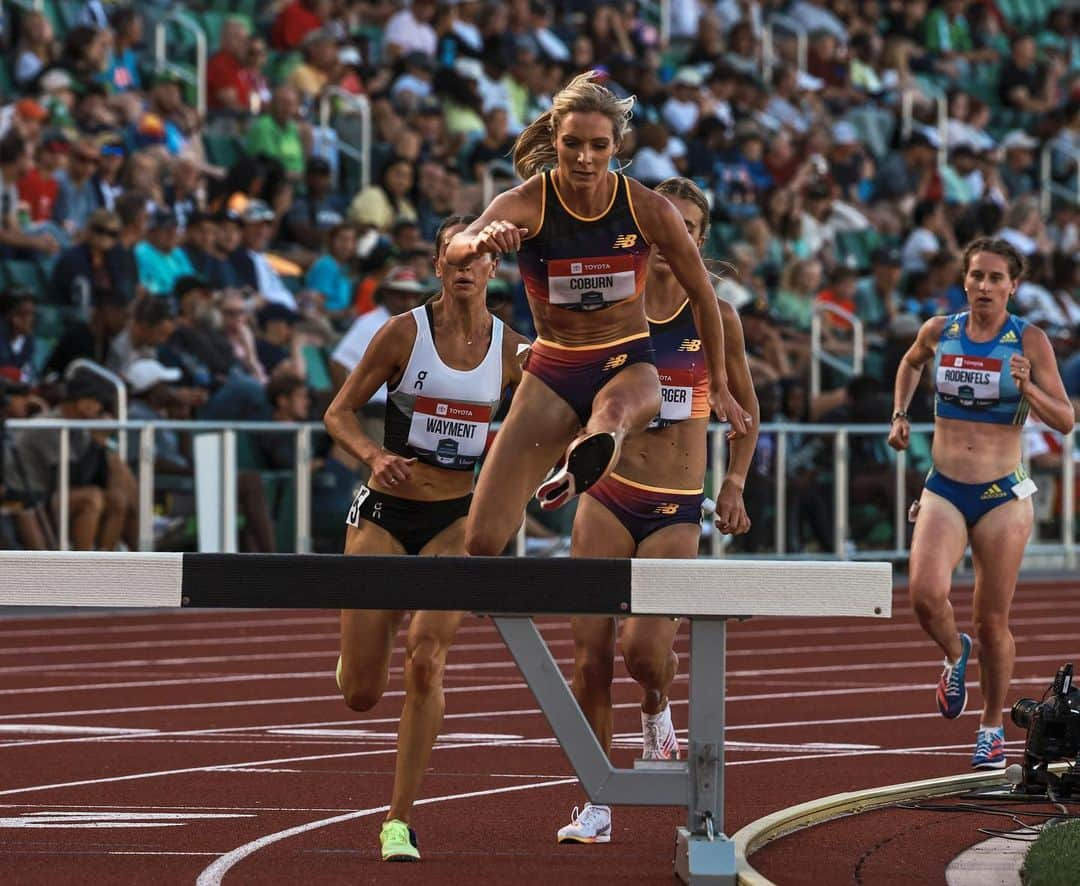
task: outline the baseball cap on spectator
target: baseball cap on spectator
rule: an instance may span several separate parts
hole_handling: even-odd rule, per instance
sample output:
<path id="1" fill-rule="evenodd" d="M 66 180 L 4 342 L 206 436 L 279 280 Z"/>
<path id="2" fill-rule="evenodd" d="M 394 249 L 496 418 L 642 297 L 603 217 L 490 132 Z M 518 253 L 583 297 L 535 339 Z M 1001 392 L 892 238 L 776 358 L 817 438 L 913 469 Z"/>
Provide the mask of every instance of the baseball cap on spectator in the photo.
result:
<path id="1" fill-rule="evenodd" d="M 1006 151 L 1014 149 L 1021 149 L 1030 150 L 1038 147 L 1039 141 L 1022 130 L 1012 130 L 1003 137 L 1000 143 L 1000 147 Z"/>
<path id="2" fill-rule="evenodd" d="M 704 83 L 704 78 L 700 72 L 695 68 L 691 67 L 682 67 L 676 73 L 672 81 L 673 86 L 701 87 Z"/>
<path id="3" fill-rule="evenodd" d="M 177 218 L 174 212 L 167 208 L 158 207 L 149 218 L 148 230 L 157 230 L 163 228 L 177 225 Z"/>
<path id="4" fill-rule="evenodd" d="M 339 49 L 338 54 L 338 62 L 343 65 L 360 66 L 363 64 L 362 56 L 358 48 L 354 46 L 344 46 Z"/>
<path id="5" fill-rule="evenodd" d="M 915 129 L 910 134 L 904 144 L 903 148 L 920 147 L 927 147 L 934 148 L 938 147 L 939 141 L 936 137 L 932 138 L 927 132 L 919 129 Z"/>
<path id="6" fill-rule="evenodd" d="M 135 125 L 135 140 L 138 147 L 145 147 L 153 145 L 162 144 L 166 141 L 166 134 L 165 121 L 157 114 L 148 112 L 141 115 Z"/>
<path id="7" fill-rule="evenodd" d="M 20 117 L 27 120 L 42 122 L 49 118 L 49 113 L 44 106 L 34 99 L 30 98 L 23 98 L 15 103 L 15 113 Z"/>
<path id="8" fill-rule="evenodd" d="M 410 267 L 400 266 L 390 270 L 379 286 L 379 290 L 419 294 L 425 291 L 415 270 Z"/>
<path id="9" fill-rule="evenodd" d="M 194 291 L 201 290 L 209 294 L 210 289 L 206 283 L 199 277 L 192 275 L 185 275 L 178 278 L 174 284 L 173 295 L 175 299 L 179 302 L 188 294 Z"/>
<path id="10" fill-rule="evenodd" d="M 60 130 L 53 129 L 44 133 L 41 139 L 40 148 L 47 151 L 55 153 L 68 153 L 71 144 L 70 140 L 64 132 Z"/>
<path id="11" fill-rule="evenodd" d="M 482 63 L 476 59 L 465 57 L 460 57 L 454 62 L 453 69 L 457 74 L 467 79 L 471 79 L 477 81 L 481 81 L 484 76 Z"/>
<path id="12" fill-rule="evenodd" d="M 858 134 L 854 126 L 848 121 L 841 120 L 834 124 L 832 128 L 832 139 L 835 145 L 849 145 L 858 144 L 859 140 Z"/>
<path id="13" fill-rule="evenodd" d="M 181 369 L 173 367 L 167 367 L 157 360 L 152 358 L 142 358 L 134 361 L 125 369 L 123 375 L 125 380 L 135 394 L 145 393 L 161 383 L 172 383 L 178 381 L 182 375 Z"/>
<path id="14" fill-rule="evenodd" d="M 244 209 L 242 215 L 242 222 L 246 224 L 252 224 L 268 222 L 272 222 L 275 217 L 273 210 L 262 200 L 255 199 L 250 201 Z"/>
<path id="15" fill-rule="evenodd" d="M 796 88 L 800 91 L 809 91 L 814 92 L 819 91 L 824 88 L 824 80 L 809 74 L 801 70 L 797 72 L 796 81 Z"/>
<path id="16" fill-rule="evenodd" d="M 296 324 L 301 319 L 299 314 L 283 304 L 279 303 L 269 303 L 257 313 L 257 320 L 260 327 L 265 328 L 266 325 L 273 322 L 284 322 L 291 326 Z"/>
<path id="17" fill-rule="evenodd" d="M 48 93 L 66 90 L 72 88 L 74 84 L 73 79 L 69 73 L 61 69 L 54 69 L 47 72 L 39 79 L 38 84 L 39 89 L 44 93 Z"/>
<path id="18" fill-rule="evenodd" d="M 902 254 L 900 249 L 896 247 L 881 246 L 873 250 L 871 254 L 871 263 L 876 266 L 881 265 L 900 267 L 902 266 Z"/>
<path id="19" fill-rule="evenodd" d="M 214 214 L 213 219 L 219 223 L 227 223 L 242 224 L 242 219 L 241 214 L 237 211 L 226 207 Z"/>
<path id="20" fill-rule="evenodd" d="M 432 95 L 421 100 L 417 106 L 417 113 L 421 115 L 443 115 L 443 108 L 441 102 Z"/>

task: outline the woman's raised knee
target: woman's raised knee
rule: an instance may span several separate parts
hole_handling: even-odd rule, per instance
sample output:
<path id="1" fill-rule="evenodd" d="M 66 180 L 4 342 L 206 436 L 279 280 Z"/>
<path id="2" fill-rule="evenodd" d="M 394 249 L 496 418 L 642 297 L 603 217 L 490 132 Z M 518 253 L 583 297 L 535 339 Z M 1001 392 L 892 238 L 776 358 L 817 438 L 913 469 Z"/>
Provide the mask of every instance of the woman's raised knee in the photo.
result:
<path id="1" fill-rule="evenodd" d="M 377 683 L 367 680 L 352 680 L 346 674 L 342 674 L 340 687 L 344 701 L 351 710 L 362 713 L 371 710 L 382 697 L 385 687 L 385 679 Z"/>

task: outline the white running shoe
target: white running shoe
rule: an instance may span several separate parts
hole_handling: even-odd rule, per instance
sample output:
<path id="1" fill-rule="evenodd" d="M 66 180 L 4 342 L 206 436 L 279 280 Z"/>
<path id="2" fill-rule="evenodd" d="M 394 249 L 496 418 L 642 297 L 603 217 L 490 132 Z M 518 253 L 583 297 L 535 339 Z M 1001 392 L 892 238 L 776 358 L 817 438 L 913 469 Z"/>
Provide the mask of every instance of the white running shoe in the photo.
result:
<path id="1" fill-rule="evenodd" d="M 572 822 L 558 831 L 557 843 L 608 843 L 611 838 L 611 812 L 608 806 L 586 803 L 583 809 L 574 808 L 572 814 Z"/>
<path id="2" fill-rule="evenodd" d="M 641 716 L 643 740 L 643 751 L 642 758 L 646 760 L 679 760 L 679 748 L 677 736 L 671 718 L 670 703 L 661 712 L 651 715 L 642 711 Z"/>

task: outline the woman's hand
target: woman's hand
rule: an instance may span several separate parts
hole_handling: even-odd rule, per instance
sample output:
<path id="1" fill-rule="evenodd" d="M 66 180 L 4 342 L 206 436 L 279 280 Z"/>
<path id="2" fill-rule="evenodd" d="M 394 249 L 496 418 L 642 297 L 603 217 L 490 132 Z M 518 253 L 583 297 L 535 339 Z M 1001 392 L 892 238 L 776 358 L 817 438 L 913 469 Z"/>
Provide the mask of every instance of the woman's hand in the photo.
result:
<path id="1" fill-rule="evenodd" d="M 1010 373 L 1017 388 L 1020 394 L 1024 394 L 1027 385 L 1031 379 L 1031 361 L 1019 354 L 1013 354 L 1010 358 Z"/>
<path id="2" fill-rule="evenodd" d="M 900 416 L 895 416 L 892 422 L 892 426 L 887 441 L 889 446 L 898 451 L 902 451 L 908 448 L 910 441 L 910 425 L 907 418 Z"/>
<path id="3" fill-rule="evenodd" d="M 372 478 L 381 485 L 388 488 L 393 488 L 410 479 L 411 475 L 410 466 L 416 462 L 416 458 L 404 458 L 380 449 L 379 455 L 374 458 L 370 464 Z"/>
<path id="4" fill-rule="evenodd" d="M 717 499 L 714 519 L 715 527 L 725 534 L 734 535 L 743 534 L 749 530 L 751 522 L 746 510 L 743 498 L 743 490 L 733 482 L 725 479 Z"/>
<path id="5" fill-rule="evenodd" d="M 473 250 L 476 255 L 490 253 L 497 256 L 503 253 L 515 253 L 520 249 L 522 238 L 528 234 L 528 229 L 520 227 L 512 222 L 503 220 L 496 220 L 489 223 L 473 237 Z"/>

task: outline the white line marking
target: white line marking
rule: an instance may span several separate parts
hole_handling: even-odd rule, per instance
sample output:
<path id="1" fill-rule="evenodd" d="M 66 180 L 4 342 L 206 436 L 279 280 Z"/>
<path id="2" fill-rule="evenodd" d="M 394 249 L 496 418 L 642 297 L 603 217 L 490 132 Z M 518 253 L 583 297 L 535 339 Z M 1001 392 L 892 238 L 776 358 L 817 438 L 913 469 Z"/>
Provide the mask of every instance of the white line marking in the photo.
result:
<path id="1" fill-rule="evenodd" d="M 0 724 L 0 734 L 6 733 L 19 734 L 54 734 L 89 736 L 138 735 L 155 734 L 159 731 L 155 729 L 146 729 L 82 726 L 70 726 L 43 724 Z M 2 747 L 11 745 L 0 745 Z"/>
<path id="2" fill-rule="evenodd" d="M 390 806 L 380 806 L 304 824 L 266 835 L 241 846 L 222 856 L 204 870 L 198 877 L 196 886 L 218 886 L 227 872 L 237 864 L 267 846 L 285 839 L 327 826 L 379 814 L 387 811 Z M 577 784 L 577 778 L 566 778 L 558 780 L 428 798 L 417 800 L 413 806 L 427 805 L 561 785 Z"/>

